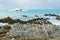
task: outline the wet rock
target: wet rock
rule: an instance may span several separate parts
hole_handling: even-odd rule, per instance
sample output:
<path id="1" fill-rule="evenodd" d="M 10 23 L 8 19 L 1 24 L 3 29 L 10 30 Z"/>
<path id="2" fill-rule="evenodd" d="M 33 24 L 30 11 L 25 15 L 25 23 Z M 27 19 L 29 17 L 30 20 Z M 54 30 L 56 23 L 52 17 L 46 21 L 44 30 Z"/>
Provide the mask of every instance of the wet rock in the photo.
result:
<path id="1" fill-rule="evenodd" d="M 49 20 L 49 18 L 45 18 L 48 20 Z"/>
<path id="2" fill-rule="evenodd" d="M 38 15 L 35 15 L 35 17 L 38 17 Z"/>
<path id="3" fill-rule="evenodd" d="M 8 18 L 0 19 L 0 22 L 12 24 L 14 23 L 13 19 L 10 18 L 10 17 L 6 17 Z"/>
<path id="4" fill-rule="evenodd" d="M 56 19 L 59 20 L 60 20 L 60 16 L 57 16 Z"/>
<path id="5" fill-rule="evenodd" d="M 0 27 L 0 34 L 5 34 L 6 32 L 4 28 L 2 27 Z"/>
<path id="6" fill-rule="evenodd" d="M 22 15 L 24 17 L 28 17 L 26 15 Z"/>
<path id="7" fill-rule="evenodd" d="M 43 16 L 57 16 L 59 15 L 53 14 L 46 14 Z"/>
<path id="8" fill-rule="evenodd" d="M 0 34 L 5 34 L 10 31 L 11 27 L 12 26 L 4 25 L 6 26 L 1 26 L 0 29 Z"/>
<path id="9" fill-rule="evenodd" d="M 35 24 L 53 24 L 50 22 L 46 20 L 48 19 L 42 18 L 35 18 L 37 19 L 28 20 L 28 24 L 30 21 L 31 25 L 32 23 Z"/>
<path id="10" fill-rule="evenodd" d="M 12 24 L 16 23 L 27 24 L 27 23 L 32 24 L 51 24 L 49 21 L 48 22 L 46 18 L 37 18 L 26 21 L 25 21 L 18 19 L 13 20 L 12 18 L 8 17 L 7 18 L 1 19 L 0 18 L 0 22 Z"/>
<path id="11" fill-rule="evenodd" d="M 3 28 L 2 26 L 0 29 L 0 37 L 7 36 L 5 34 L 7 33 Z"/>
<path id="12" fill-rule="evenodd" d="M 11 30 L 11 26 L 6 25 L 2 27 L 4 28 L 6 32 L 9 32 Z"/>
<path id="13" fill-rule="evenodd" d="M 0 39 L 2 36 L 2 38 L 6 37 L 7 33 L 11 30 L 11 27 L 7 25 L 5 26 L 0 26 Z M 2 40 L 2 39 L 1 38 L 1 40 Z"/>

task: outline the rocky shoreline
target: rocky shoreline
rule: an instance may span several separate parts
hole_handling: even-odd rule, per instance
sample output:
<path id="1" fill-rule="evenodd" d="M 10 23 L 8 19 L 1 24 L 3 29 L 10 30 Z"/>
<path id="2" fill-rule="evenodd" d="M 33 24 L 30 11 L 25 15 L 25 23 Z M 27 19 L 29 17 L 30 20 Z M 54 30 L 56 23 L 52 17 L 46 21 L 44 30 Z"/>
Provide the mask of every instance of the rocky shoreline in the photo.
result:
<path id="1" fill-rule="evenodd" d="M 55 16 L 56 18 L 56 20 L 60 20 L 60 15 L 52 14 L 46 14 L 43 16 L 53 16 L 51 17 Z"/>
<path id="2" fill-rule="evenodd" d="M 5 23 L 14 24 L 15 23 L 26 24 L 44 24 L 42 23 L 47 24 L 53 24 L 51 22 L 47 21 L 49 19 L 45 18 L 37 18 L 26 21 L 21 21 L 23 20 L 17 19 L 13 20 L 12 18 L 8 17 L 7 18 L 1 19 L 0 18 L 0 22 Z"/>
<path id="3" fill-rule="evenodd" d="M 8 18 L 0 19 L 1 24 L 2 23 L 8 23 L 10 25 L 1 26 L 0 29 L 0 40 L 58 40 L 59 37 L 60 39 L 60 26 L 53 25 L 51 22 L 49 22 L 47 18 L 36 18 L 26 21 L 21 20 L 19 19 L 15 19 L 15 20 L 9 17 L 6 17 Z M 45 16 L 56 16 L 57 21 L 59 19 L 60 21 L 60 16 L 53 14 L 48 14 L 46 15 L 45 13 Z M 36 17 L 38 17 L 37 14 Z M 24 17 L 26 17 L 25 15 Z M 57 39 L 57 37 L 58 37 L 58 38 Z"/>
<path id="4" fill-rule="evenodd" d="M 59 35 L 60 31 L 60 27 L 55 25 L 49 24 L 42 24 L 44 25 L 36 24 L 24 24 L 16 23 L 14 24 L 12 25 L 14 26 L 6 26 L 8 25 L 4 26 L 3 25 L 3 30 L 1 35 L 0 33 L 0 39 L 2 40 L 13 40 L 11 39 L 20 40 L 44 40 L 55 39 L 56 37 L 60 37 L 60 33 Z M 13 28 L 12 29 L 12 27 L 13 27 Z M 1 31 L 1 30 L 0 29 L 0 31 Z M 45 31 L 46 31 L 46 32 L 45 33 Z M 46 35 L 46 33 L 47 33 L 47 34 Z M 4 35 L 3 36 L 3 34 L 4 34 Z M 1 38 L 2 38 L 3 39 L 1 39 Z"/>

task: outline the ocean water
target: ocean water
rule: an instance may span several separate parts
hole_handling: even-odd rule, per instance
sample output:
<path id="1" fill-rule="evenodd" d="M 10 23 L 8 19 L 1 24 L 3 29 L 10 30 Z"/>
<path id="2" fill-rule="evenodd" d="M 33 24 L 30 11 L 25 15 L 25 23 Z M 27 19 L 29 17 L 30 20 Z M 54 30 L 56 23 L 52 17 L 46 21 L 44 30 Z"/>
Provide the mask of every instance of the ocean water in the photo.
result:
<path id="1" fill-rule="evenodd" d="M 4 18 L 9 16 L 10 17 L 14 19 L 18 19 L 25 20 L 35 18 L 35 15 L 38 15 L 39 17 L 43 17 L 45 13 L 46 14 L 56 14 L 60 15 L 60 10 L 58 9 L 51 10 L 45 9 L 28 9 L 30 10 L 25 9 L 21 11 L 17 11 L 13 10 L 14 11 L 6 10 L 0 10 L 0 18 Z M 23 17 L 22 15 L 27 15 L 27 17 Z"/>
<path id="2" fill-rule="evenodd" d="M 35 15 L 38 15 L 38 17 L 45 17 L 44 14 L 53 14 L 60 15 L 60 9 L 50 9 L 52 10 L 46 9 L 32 9 L 26 10 L 28 9 L 23 9 L 22 11 L 18 11 L 14 10 L 13 11 L 9 10 L 0 10 L 0 20 L 1 18 L 12 17 L 10 18 L 15 19 L 26 20 L 30 20 L 31 19 L 36 18 Z M 58 21 L 54 18 L 56 17 L 52 17 L 48 16 L 49 20 L 50 18 L 49 22 L 50 20 L 53 24 L 55 20 L 55 25 L 57 22 L 57 25 L 60 24 L 60 21 Z M 26 15 L 28 17 L 23 17 L 22 15 Z M 58 22 L 59 22 L 59 23 L 58 24 Z"/>

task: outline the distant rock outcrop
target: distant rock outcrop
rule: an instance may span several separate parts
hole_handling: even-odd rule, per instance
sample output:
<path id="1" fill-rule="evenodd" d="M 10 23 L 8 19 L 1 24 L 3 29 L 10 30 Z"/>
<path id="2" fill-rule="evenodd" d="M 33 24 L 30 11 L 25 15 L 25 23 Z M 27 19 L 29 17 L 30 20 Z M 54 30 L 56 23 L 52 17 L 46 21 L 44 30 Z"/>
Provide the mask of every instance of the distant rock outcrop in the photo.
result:
<path id="1" fill-rule="evenodd" d="M 22 9 L 20 8 L 16 8 L 11 10 L 9 11 L 22 11 Z"/>
<path id="2" fill-rule="evenodd" d="M 52 14 L 46 14 L 43 16 L 58 16 L 60 15 Z"/>
<path id="3" fill-rule="evenodd" d="M 24 17 L 28 17 L 26 15 L 22 15 Z"/>
<path id="4" fill-rule="evenodd" d="M 38 17 L 38 15 L 35 15 L 35 17 Z"/>

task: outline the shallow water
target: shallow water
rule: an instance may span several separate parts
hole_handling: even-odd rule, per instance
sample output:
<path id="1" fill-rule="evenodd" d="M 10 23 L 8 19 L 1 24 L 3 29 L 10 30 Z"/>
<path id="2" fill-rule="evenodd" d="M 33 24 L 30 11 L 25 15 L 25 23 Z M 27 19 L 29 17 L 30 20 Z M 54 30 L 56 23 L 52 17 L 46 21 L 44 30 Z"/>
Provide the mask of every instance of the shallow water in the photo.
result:
<path id="1" fill-rule="evenodd" d="M 38 15 L 39 17 L 44 15 L 45 14 L 49 13 L 47 14 L 51 13 L 49 14 L 56 14 L 60 15 L 60 10 L 56 9 L 58 10 L 47 10 L 35 9 L 36 10 L 32 9 L 26 11 L 26 9 L 22 11 L 18 11 L 12 10 L 14 11 L 6 10 L 0 10 L 0 18 L 8 17 L 8 16 L 14 19 L 24 19 L 22 20 L 26 19 L 24 20 L 31 18 L 35 18 L 35 15 Z M 22 15 L 27 15 L 29 17 L 25 18 L 27 17 L 22 17 Z"/>
<path id="2" fill-rule="evenodd" d="M 31 19 L 36 18 L 35 15 L 38 15 L 38 17 L 45 17 L 44 14 L 50 14 L 48 13 L 52 14 L 55 14 L 60 15 L 60 9 L 54 9 L 50 10 L 46 9 L 31 9 L 27 10 L 25 9 L 21 11 L 17 11 L 13 10 L 14 11 L 6 10 L 0 10 L 0 19 L 3 18 L 8 17 L 8 16 L 14 19 L 27 20 Z M 58 25 L 60 22 L 58 21 L 56 21 L 55 17 L 48 16 L 46 17 L 50 19 L 49 22 L 50 20 L 53 24 L 54 22 L 53 21 L 55 21 Z M 27 15 L 27 17 L 23 17 L 22 15 Z M 58 22 L 59 22 L 59 23 L 58 24 Z"/>

